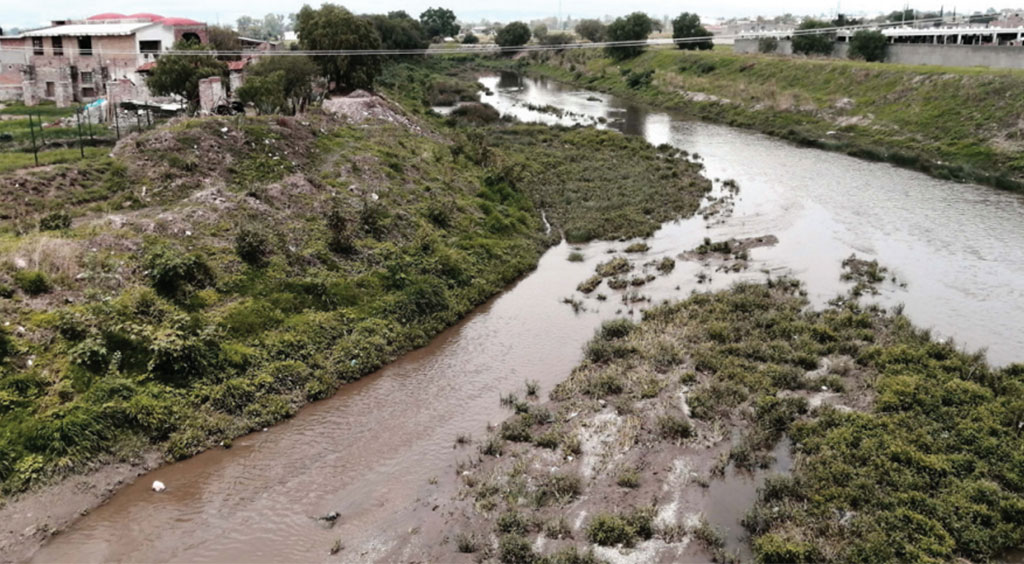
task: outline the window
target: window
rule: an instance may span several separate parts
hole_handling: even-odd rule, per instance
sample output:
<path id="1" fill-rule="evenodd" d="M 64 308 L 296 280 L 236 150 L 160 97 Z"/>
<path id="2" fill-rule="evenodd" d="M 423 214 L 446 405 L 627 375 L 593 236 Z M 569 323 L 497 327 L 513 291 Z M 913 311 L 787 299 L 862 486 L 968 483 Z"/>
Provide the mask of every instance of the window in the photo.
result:
<path id="1" fill-rule="evenodd" d="M 82 71 L 80 77 L 82 84 L 89 84 L 94 83 L 94 76 L 92 71 Z"/>
<path id="2" fill-rule="evenodd" d="M 33 55 L 44 55 L 43 40 L 41 37 L 33 37 L 32 39 Z"/>
<path id="3" fill-rule="evenodd" d="M 96 92 L 95 88 L 91 87 L 82 87 L 82 98 L 92 98 L 96 97 Z"/>
<path id="4" fill-rule="evenodd" d="M 139 41 L 139 47 L 140 51 L 145 54 L 153 54 L 161 52 L 161 41 L 157 40 L 147 40 L 145 41 Z"/>
<path id="5" fill-rule="evenodd" d="M 79 54 L 82 56 L 92 56 L 92 44 L 91 37 L 78 37 L 78 44 Z"/>
<path id="6" fill-rule="evenodd" d="M 53 37 L 51 41 L 52 45 L 53 53 L 54 56 L 63 56 L 63 45 L 61 37 Z"/>

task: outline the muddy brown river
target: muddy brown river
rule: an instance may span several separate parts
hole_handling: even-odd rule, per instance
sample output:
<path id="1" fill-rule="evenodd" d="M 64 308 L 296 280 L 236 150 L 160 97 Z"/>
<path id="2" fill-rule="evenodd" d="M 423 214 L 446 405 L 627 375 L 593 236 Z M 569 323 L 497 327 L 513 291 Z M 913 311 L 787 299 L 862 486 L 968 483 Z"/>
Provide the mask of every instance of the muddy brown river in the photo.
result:
<path id="1" fill-rule="evenodd" d="M 284 424 L 236 440 L 232 449 L 216 449 L 147 474 L 43 546 L 34 556 L 38 562 L 163 561 L 359 561 L 417 557 L 400 549 L 411 536 L 444 528 L 444 516 L 434 508 L 455 492 L 455 463 L 472 449 L 452 450 L 456 435 L 483 436 L 486 425 L 504 419 L 498 395 L 521 388 L 525 380 L 539 380 L 544 395 L 580 361 L 581 347 L 602 320 L 618 315 L 637 315 L 644 302 L 627 307 L 617 292 L 604 302 L 583 298 L 573 290 L 611 250 L 624 248 L 624 243 L 596 243 L 578 247 L 587 259 L 577 264 L 566 260 L 571 248 L 564 243 L 547 251 L 533 272 L 422 348 L 359 382 L 345 386 L 332 398 L 310 405 Z M 839 280 L 841 260 L 852 253 L 887 264 L 906 287 L 890 282 L 876 299 L 890 306 L 901 302 L 914 322 L 973 349 L 987 347 L 990 361 L 1001 365 L 1024 358 L 1024 197 L 983 187 L 946 182 L 890 166 L 792 145 L 743 130 L 673 119 L 672 115 L 635 108 L 612 98 L 513 75 L 482 78 L 493 93 L 483 98 L 506 114 L 546 123 L 591 122 L 699 153 L 709 178 L 735 179 L 741 187 L 732 216 L 720 222 L 696 218 L 667 224 L 648 241 L 652 250 L 635 259 L 643 262 L 691 249 L 703 240 L 775 234 L 779 244 L 751 251 L 753 267 L 740 275 L 711 274 L 711 282 L 697 283 L 700 264 L 681 262 L 669 277 L 660 277 L 639 292 L 653 302 L 684 297 L 691 291 L 723 287 L 740 278 L 764 278 L 764 272 L 791 273 L 805 282 L 813 302 L 822 303 L 847 289 Z M 714 522 L 736 530 L 748 493 L 707 512 Z M 550 105 L 574 112 L 562 117 L 528 107 Z M 315 518 L 333 511 L 341 515 L 331 529 Z M 148 488 L 154 479 L 165 483 L 168 490 L 157 495 Z M 574 295 L 583 304 L 580 312 L 561 301 Z M 337 540 L 344 547 L 333 557 L 328 553 Z"/>

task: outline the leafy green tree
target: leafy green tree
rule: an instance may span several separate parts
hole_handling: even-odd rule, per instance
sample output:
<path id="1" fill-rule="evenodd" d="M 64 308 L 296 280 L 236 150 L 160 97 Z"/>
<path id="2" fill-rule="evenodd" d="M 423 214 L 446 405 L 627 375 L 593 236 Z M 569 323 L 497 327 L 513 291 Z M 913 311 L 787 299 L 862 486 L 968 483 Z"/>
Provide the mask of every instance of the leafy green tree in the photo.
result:
<path id="1" fill-rule="evenodd" d="M 853 34 L 850 40 L 849 54 L 850 58 L 861 58 L 870 62 L 881 62 L 885 60 L 887 52 L 888 41 L 885 35 L 881 32 L 877 30 L 859 30 Z"/>
<path id="2" fill-rule="evenodd" d="M 571 34 L 563 32 L 558 32 L 554 33 L 549 33 L 544 36 L 544 38 L 539 40 L 540 43 L 544 45 L 563 45 L 574 42 L 574 38 Z"/>
<path id="3" fill-rule="evenodd" d="M 611 42 L 628 41 L 645 41 L 652 30 L 652 19 L 643 12 L 635 12 L 627 16 L 618 18 L 606 28 L 606 39 Z M 619 46 L 607 47 L 608 54 L 614 58 L 623 59 L 636 56 L 643 52 L 644 45 L 636 46 Z"/>
<path id="4" fill-rule="evenodd" d="M 199 81 L 207 77 L 219 76 L 226 80 L 228 76 L 227 65 L 213 56 L 208 46 L 198 44 L 191 42 L 180 41 L 174 46 L 175 50 L 190 51 L 195 53 L 163 55 L 146 80 L 146 84 L 153 93 L 159 95 L 177 95 L 184 99 L 194 108 L 199 104 Z"/>
<path id="5" fill-rule="evenodd" d="M 293 114 L 303 112 L 313 98 L 313 81 L 320 71 L 313 60 L 305 56 L 289 56 L 287 57 L 265 57 L 247 69 L 245 84 L 239 88 L 237 93 L 239 100 L 246 104 L 253 104 L 262 114 L 277 113 L 286 113 Z"/>
<path id="6" fill-rule="evenodd" d="M 227 55 L 221 53 L 226 52 L 236 52 L 241 51 L 242 47 L 238 33 L 226 26 L 213 25 L 208 27 L 207 32 L 207 39 L 209 43 L 217 53 L 217 58 L 224 60 L 239 60 L 241 56 L 237 54 Z"/>
<path id="7" fill-rule="evenodd" d="M 533 36 L 538 42 L 542 42 L 544 38 L 548 35 L 548 29 L 545 24 L 541 23 L 533 27 L 532 32 Z"/>
<path id="8" fill-rule="evenodd" d="M 701 24 L 699 16 L 695 13 L 683 12 L 677 18 L 672 21 L 673 29 L 673 40 L 688 38 L 703 37 L 708 37 L 712 34 L 705 28 Z M 713 43 L 710 39 L 698 41 L 685 41 L 677 42 L 677 47 L 681 49 L 690 50 L 709 50 L 713 48 Z"/>
<path id="9" fill-rule="evenodd" d="M 900 22 L 911 21 L 915 19 L 915 15 L 916 11 L 910 8 L 903 10 L 897 10 L 890 13 L 888 17 L 888 21 L 893 22 Z"/>
<path id="10" fill-rule="evenodd" d="M 429 42 L 419 21 L 413 18 L 403 11 L 394 11 L 384 15 L 370 15 L 365 17 L 375 26 L 381 40 L 381 48 L 389 50 L 400 49 L 424 49 L 429 46 Z"/>
<path id="11" fill-rule="evenodd" d="M 381 39 L 372 23 L 365 19 L 356 16 L 343 7 L 325 2 L 319 9 L 314 9 L 305 4 L 298 14 L 296 30 L 298 34 L 300 48 L 312 50 L 372 50 L 381 48 Z M 381 70 L 382 57 L 374 55 L 334 55 L 317 57 L 316 62 L 320 66 L 322 74 L 335 83 L 335 87 L 360 88 L 371 88 L 374 80 Z"/>
<path id="12" fill-rule="evenodd" d="M 842 27 L 862 24 L 864 19 L 852 18 L 849 17 L 845 14 L 840 13 L 836 18 L 831 21 L 832 25 L 836 27 Z"/>
<path id="13" fill-rule="evenodd" d="M 792 41 L 793 51 L 797 53 L 810 55 L 814 54 L 827 56 L 832 54 L 834 46 L 834 38 L 835 34 L 831 32 L 813 32 L 812 30 L 828 28 L 832 27 L 830 23 L 824 21 L 812 19 L 807 19 L 797 27 L 797 31 L 805 31 L 808 33 L 798 34 L 794 34 Z"/>
<path id="14" fill-rule="evenodd" d="M 498 45 L 502 47 L 516 47 L 524 45 L 530 40 L 532 33 L 529 27 L 523 22 L 519 21 L 515 21 L 504 26 L 497 34 L 495 40 Z"/>
<path id="15" fill-rule="evenodd" d="M 580 36 L 592 42 L 599 42 L 603 40 L 605 35 L 606 27 L 602 22 L 596 19 L 583 19 L 575 27 L 575 32 Z"/>
<path id="16" fill-rule="evenodd" d="M 447 37 L 457 35 L 461 29 L 456 22 L 456 16 L 450 9 L 440 8 L 429 8 L 420 14 L 420 22 L 426 36 L 431 39 Z"/>
<path id="17" fill-rule="evenodd" d="M 479 44 L 479 38 L 471 32 L 465 34 L 462 41 L 463 44 Z"/>

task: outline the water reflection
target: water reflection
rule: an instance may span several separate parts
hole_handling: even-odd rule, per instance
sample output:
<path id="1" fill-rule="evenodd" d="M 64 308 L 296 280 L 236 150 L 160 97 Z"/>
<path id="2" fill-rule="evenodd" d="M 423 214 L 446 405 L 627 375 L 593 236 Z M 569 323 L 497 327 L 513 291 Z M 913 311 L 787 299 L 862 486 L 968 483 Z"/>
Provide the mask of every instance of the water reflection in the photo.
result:
<path id="1" fill-rule="evenodd" d="M 563 125 L 581 124 L 613 128 L 628 134 L 642 136 L 654 144 L 668 143 L 701 156 L 708 177 L 737 180 L 742 188 L 732 220 L 709 228 L 705 233 L 715 239 L 776 234 L 781 243 L 760 253 L 770 269 L 790 271 L 806 283 L 813 301 L 820 305 L 847 289 L 839 280 L 841 260 L 854 252 L 890 267 L 907 288 L 889 283 L 877 299 L 886 305 L 905 304 L 907 314 L 920 326 L 932 328 L 942 337 L 954 337 L 968 349 L 987 348 L 989 360 L 998 366 L 1022 360 L 1024 335 L 1024 229 L 1021 224 L 1024 196 L 979 186 L 950 182 L 887 165 L 793 145 L 744 130 L 676 118 L 665 112 L 647 110 L 605 94 L 597 94 L 541 79 L 520 78 L 515 91 L 501 89 L 500 82 L 514 79 L 494 76 L 480 79 L 495 92 L 484 100 L 520 120 Z M 546 105 L 566 110 L 562 115 L 536 110 Z"/>

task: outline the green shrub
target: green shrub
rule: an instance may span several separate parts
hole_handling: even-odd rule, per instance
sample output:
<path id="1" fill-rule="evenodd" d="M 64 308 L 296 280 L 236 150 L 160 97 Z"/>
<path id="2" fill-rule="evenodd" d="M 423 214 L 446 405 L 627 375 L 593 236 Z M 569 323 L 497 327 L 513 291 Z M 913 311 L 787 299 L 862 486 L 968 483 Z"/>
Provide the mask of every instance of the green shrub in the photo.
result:
<path id="1" fill-rule="evenodd" d="M 496 521 L 496 525 L 499 532 L 506 534 L 524 535 L 530 530 L 530 522 L 520 513 L 514 510 L 510 510 L 500 514 Z"/>
<path id="2" fill-rule="evenodd" d="M 626 83 L 629 88 L 634 89 L 639 89 L 650 85 L 653 80 L 654 70 L 650 69 L 645 71 L 635 71 L 626 76 Z"/>
<path id="3" fill-rule="evenodd" d="M 25 293 L 32 296 L 44 294 L 50 292 L 52 288 L 51 284 L 47 276 L 43 272 L 34 270 L 20 270 L 14 273 L 15 284 Z"/>
<path id="4" fill-rule="evenodd" d="M 654 532 L 653 528 L 654 512 L 653 508 L 637 508 L 628 513 L 613 514 L 607 513 L 601 513 L 592 518 L 586 527 L 586 534 L 589 541 L 602 546 L 611 546 L 622 545 L 630 548 L 639 540 L 645 540 L 651 538 Z"/>
<path id="5" fill-rule="evenodd" d="M 658 417 L 657 424 L 661 436 L 669 440 L 680 441 L 687 439 L 693 436 L 693 427 L 684 417 L 672 414 L 664 414 Z"/>
<path id="6" fill-rule="evenodd" d="M 508 534 L 501 537 L 499 541 L 498 552 L 499 561 L 505 564 L 532 564 L 538 560 L 537 556 L 534 552 L 531 544 L 528 540 L 517 534 Z"/>
<path id="7" fill-rule="evenodd" d="M 630 334 L 636 327 L 636 323 L 629 319 L 625 318 L 619 318 L 606 321 L 600 326 L 599 335 L 600 339 L 607 340 L 621 339 Z"/>
<path id="8" fill-rule="evenodd" d="M 213 273 L 202 255 L 195 253 L 183 253 L 164 244 L 150 249 L 146 256 L 144 261 L 151 284 L 156 291 L 165 297 L 176 298 L 182 297 L 194 290 L 204 288 L 213 283 L 214 279 Z"/>
<path id="9" fill-rule="evenodd" d="M 9 299 L 14 297 L 15 293 L 14 289 L 7 285 L 0 282 L 0 299 Z"/>
<path id="10" fill-rule="evenodd" d="M 761 37 L 758 41 L 758 51 L 763 54 L 775 53 L 778 49 L 779 41 L 776 37 Z"/>
<path id="11" fill-rule="evenodd" d="M 497 122 L 501 117 L 500 112 L 490 105 L 476 102 L 469 102 L 461 105 L 451 112 L 451 116 L 456 119 L 478 124 L 485 124 Z"/>
<path id="12" fill-rule="evenodd" d="M 835 34 L 834 32 L 813 32 L 813 30 L 828 28 L 832 27 L 831 23 L 813 19 L 806 19 L 797 27 L 797 31 L 807 31 L 810 33 L 794 34 L 792 41 L 793 49 L 794 53 L 810 55 L 814 54 L 826 56 L 833 54 Z"/>
<path id="13" fill-rule="evenodd" d="M 57 231 L 67 229 L 71 227 L 72 220 L 70 215 L 65 211 L 57 211 L 49 214 L 40 219 L 39 228 L 42 231 Z"/>
<path id="14" fill-rule="evenodd" d="M 265 229 L 260 226 L 246 223 L 238 231 L 235 238 L 235 249 L 236 253 L 243 262 L 255 267 L 260 267 L 264 265 L 272 250 L 270 239 Z"/>
<path id="15" fill-rule="evenodd" d="M 888 39 L 881 31 L 875 30 L 857 30 L 850 39 L 849 57 L 854 59 L 859 58 L 871 62 L 881 62 L 885 60 L 887 53 L 888 43 Z"/>
<path id="16" fill-rule="evenodd" d="M 0 365 L 13 353 L 13 344 L 6 329 L 0 326 Z"/>
<path id="17" fill-rule="evenodd" d="M 616 482 L 617 486 L 634 489 L 640 486 L 640 475 L 635 468 L 630 467 L 621 471 L 617 477 Z"/>

